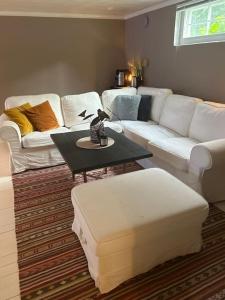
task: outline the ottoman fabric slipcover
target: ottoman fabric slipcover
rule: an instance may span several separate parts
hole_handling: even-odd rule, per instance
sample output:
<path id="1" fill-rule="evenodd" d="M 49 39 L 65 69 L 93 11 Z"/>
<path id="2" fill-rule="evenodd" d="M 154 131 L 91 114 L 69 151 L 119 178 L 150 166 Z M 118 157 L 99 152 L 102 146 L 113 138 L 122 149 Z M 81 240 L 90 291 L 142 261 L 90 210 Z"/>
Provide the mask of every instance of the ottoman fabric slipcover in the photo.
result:
<path id="1" fill-rule="evenodd" d="M 81 185 L 72 189 L 72 201 L 75 213 L 72 229 L 78 235 L 87 258 L 90 273 L 100 291 L 106 293 L 124 281 L 136 275 L 147 271 L 155 266 L 175 257 L 199 251 L 202 243 L 201 234 L 202 225 L 208 214 L 208 204 L 201 196 L 171 175 L 158 168 L 139 171 Z"/>

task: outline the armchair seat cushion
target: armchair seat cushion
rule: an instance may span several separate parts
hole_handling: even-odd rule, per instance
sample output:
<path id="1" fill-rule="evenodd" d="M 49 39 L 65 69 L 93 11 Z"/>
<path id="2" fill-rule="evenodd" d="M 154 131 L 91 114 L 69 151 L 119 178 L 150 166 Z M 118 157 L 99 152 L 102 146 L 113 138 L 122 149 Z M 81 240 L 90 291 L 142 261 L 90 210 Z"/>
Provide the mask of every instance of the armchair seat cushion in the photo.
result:
<path id="1" fill-rule="evenodd" d="M 46 146 L 53 145 L 53 142 L 50 136 L 50 134 L 69 132 L 71 131 L 68 128 L 64 127 L 58 127 L 58 128 L 42 132 L 35 131 L 29 134 L 28 134 L 22 138 L 22 146 L 25 148 L 33 148 L 42 147 Z"/>
<path id="2" fill-rule="evenodd" d="M 172 138 L 156 140 L 153 142 L 149 142 L 148 146 L 148 150 L 152 152 L 154 157 L 154 155 L 173 166 L 180 170 L 187 172 L 189 169 L 189 164 L 192 148 L 199 143 L 199 141 L 189 138 L 181 137 L 177 137 L 179 138 Z"/>

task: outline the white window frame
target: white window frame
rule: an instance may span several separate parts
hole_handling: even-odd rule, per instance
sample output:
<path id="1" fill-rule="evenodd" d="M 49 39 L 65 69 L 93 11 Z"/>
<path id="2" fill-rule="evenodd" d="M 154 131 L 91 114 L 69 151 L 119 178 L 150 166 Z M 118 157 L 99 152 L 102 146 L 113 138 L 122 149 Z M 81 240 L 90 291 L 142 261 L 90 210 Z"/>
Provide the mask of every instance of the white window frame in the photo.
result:
<path id="1" fill-rule="evenodd" d="M 187 10 L 190 5 L 193 7 L 196 6 L 196 8 L 201 6 L 206 3 L 213 2 L 223 2 L 220 0 L 200 0 L 190 1 L 183 4 L 177 6 L 176 17 L 175 29 L 174 40 L 174 46 L 177 46 L 188 45 L 206 43 L 221 42 L 225 42 L 225 33 L 219 34 L 214 34 L 202 36 L 190 37 L 184 37 L 185 15 Z"/>

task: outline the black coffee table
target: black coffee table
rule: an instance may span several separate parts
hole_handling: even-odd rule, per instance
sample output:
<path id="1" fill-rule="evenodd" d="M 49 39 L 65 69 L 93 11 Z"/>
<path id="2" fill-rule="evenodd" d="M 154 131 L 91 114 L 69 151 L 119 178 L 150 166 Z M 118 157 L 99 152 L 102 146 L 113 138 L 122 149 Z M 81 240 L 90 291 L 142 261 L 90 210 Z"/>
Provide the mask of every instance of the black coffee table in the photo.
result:
<path id="1" fill-rule="evenodd" d="M 106 148 L 96 149 L 86 149 L 80 148 L 76 146 L 76 141 L 83 137 L 89 136 L 91 131 L 87 130 L 77 131 L 65 133 L 53 134 L 51 136 L 52 139 L 71 171 L 72 172 L 73 180 L 75 180 L 75 174 L 79 173 L 83 173 L 84 182 L 87 182 L 87 176 L 86 172 L 92 170 L 101 168 L 105 168 L 105 172 L 107 172 L 107 167 L 119 164 L 124 164 L 128 162 L 151 157 L 152 154 L 139 145 L 130 140 L 122 134 L 116 132 L 110 128 L 106 128 L 106 134 L 110 137 L 114 139 L 115 143 L 111 146 Z"/>

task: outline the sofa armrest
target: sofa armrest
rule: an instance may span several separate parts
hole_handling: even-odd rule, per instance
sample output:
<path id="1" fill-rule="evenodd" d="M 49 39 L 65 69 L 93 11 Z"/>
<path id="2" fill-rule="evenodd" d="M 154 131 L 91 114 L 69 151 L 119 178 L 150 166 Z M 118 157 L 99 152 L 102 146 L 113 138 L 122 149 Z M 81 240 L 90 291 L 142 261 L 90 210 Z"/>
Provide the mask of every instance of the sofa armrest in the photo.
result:
<path id="1" fill-rule="evenodd" d="M 6 120 L 8 121 L 3 121 L 0 127 L 0 138 L 10 143 L 11 149 L 15 148 L 21 148 L 21 133 L 19 127 L 15 122 Z"/>
<path id="2" fill-rule="evenodd" d="M 198 144 L 192 150 L 190 160 L 190 171 L 196 174 L 197 172 L 200 177 L 201 184 L 202 188 L 202 194 L 208 201 L 213 202 L 221 201 L 225 200 L 225 186 L 224 182 L 225 174 L 225 138 Z"/>

